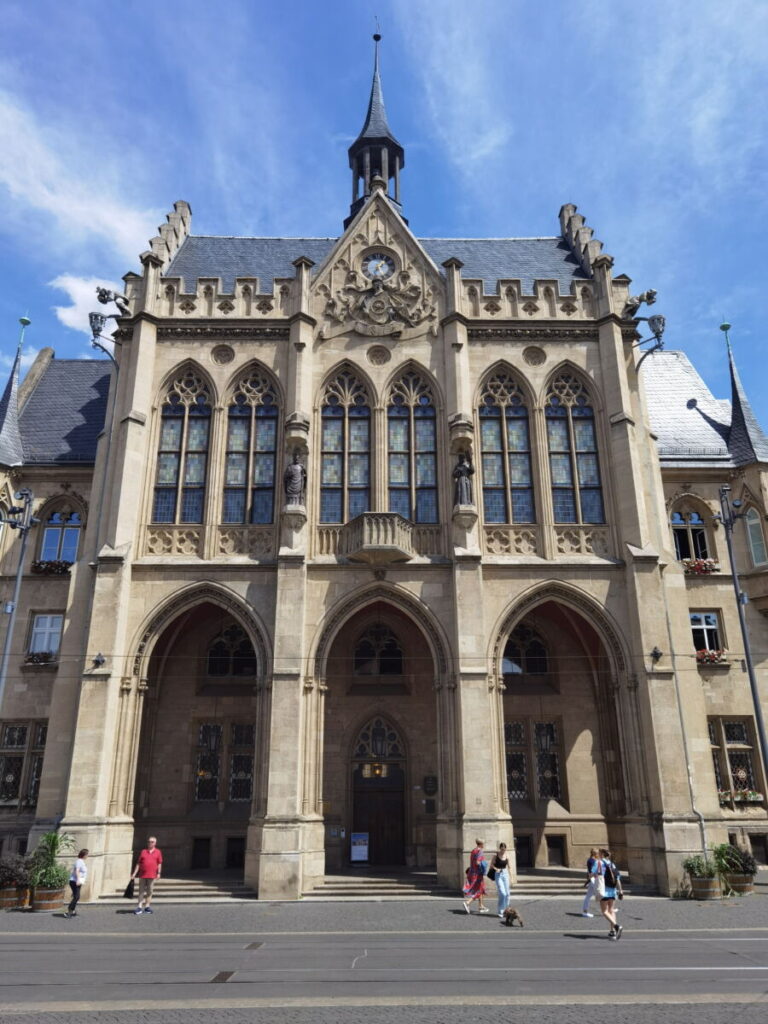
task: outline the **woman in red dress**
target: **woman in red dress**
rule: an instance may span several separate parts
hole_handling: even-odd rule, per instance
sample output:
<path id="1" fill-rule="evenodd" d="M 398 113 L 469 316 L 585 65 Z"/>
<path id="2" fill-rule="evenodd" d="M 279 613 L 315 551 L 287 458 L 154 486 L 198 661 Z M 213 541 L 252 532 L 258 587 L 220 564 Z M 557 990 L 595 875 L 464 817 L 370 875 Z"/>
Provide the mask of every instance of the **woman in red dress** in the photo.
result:
<path id="1" fill-rule="evenodd" d="M 476 846 L 470 854 L 470 864 L 466 874 L 466 882 L 462 890 L 466 898 L 463 903 L 465 911 L 469 915 L 472 902 L 477 899 L 479 903 L 479 913 L 488 913 L 488 908 L 484 906 L 483 899 L 486 891 L 485 884 L 485 875 L 484 844 L 482 840 L 476 839 Z"/>

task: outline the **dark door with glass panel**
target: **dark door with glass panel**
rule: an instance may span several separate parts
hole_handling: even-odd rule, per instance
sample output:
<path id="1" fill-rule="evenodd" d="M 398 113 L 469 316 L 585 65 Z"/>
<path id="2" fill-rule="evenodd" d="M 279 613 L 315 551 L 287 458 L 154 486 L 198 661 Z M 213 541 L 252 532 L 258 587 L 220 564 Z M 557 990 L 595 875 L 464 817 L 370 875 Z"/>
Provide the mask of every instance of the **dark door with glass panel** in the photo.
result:
<path id="1" fill-rule="evenodd" d="M 354 788 L 352 832 L 369 834 L 368 863 L 373 866 L 400 865 L 405 864 L 404 773 L 399 764 L 358 765 L 354 772 Z"/>

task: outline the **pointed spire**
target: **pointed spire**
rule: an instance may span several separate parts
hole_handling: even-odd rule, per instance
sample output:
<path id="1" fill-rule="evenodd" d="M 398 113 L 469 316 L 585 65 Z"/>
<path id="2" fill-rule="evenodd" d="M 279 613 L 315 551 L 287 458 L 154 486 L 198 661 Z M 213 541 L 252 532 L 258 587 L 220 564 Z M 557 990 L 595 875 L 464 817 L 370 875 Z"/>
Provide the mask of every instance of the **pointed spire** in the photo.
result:
<path id="1" fill-rule="evenodd" d="M 728 333 L 731 325 L 724 322 L 719 328 L 725 334 L 732 388 L 731 407 L 731 424 L 728 439 L 728 446 L 732 456 L 737 465 L 745 465 L 752 462 L 768 462 L 768 439 L 760 426 L 745 392 L 737 370 Z"/>
<path id="2" fill-rule="evenodd" d="M 24 455 L 21 434 L 19 426 L 18 405 L 19 373 L 25 327 L 31 322 L 27 317 L 20 318 L 21 330 L 15 358 L 5 390 L 0 401 L 0 465 L 10 467 L 23 465 Z"/>
<path id="3" fill-rule="evenodd" d="M 364 125 L 358 137 L 349 149 L 349 165 L 352 171 L 352 202 L 349 215 L 344 223 L 345 229 L 374 190 L 383 187 L 389 194 L 389 199 L 400 209 L 400 172 L 404 166 L 404 149 L 390 130 L 384 104 L 379 67 L 379 43 L 382 37 L 377 31 L 373 38 L 375 42 L 374 69 L 370 97 Z M 389 182 L 393 181 L 393 192 L 389 193 Z"/>
<path id="4" fill-rule="evenodd" d="M 399 144 L 389 128 L 383 97 L 379 68 L 379 43 L 382 36 L 377 32 L 373 37 L 375 44 L 374 72 L 368 108 L 364 125 L 358 137 L 358 141 L 364 139 L 389 140 L 399 146 Z"/>

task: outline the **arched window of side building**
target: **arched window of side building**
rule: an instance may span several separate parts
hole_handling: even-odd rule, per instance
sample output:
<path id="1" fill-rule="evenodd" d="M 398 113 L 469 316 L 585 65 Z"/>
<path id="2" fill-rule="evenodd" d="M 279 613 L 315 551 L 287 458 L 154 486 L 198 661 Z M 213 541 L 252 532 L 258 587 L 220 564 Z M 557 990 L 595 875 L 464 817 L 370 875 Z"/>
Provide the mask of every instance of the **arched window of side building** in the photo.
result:
<path id="1" fill-rule="evenodd" d="M 744 519 L 751 558 L 754 566 L 762 566 L 768 562 L 768 555 L 762 523 L 762 518 L 755 506 L 748 508 Z"/>
<path id="2" fill-rule="evenodd" d="M 672 511 L 670 521 L 675 548 L 676 558 L 680 560 L 699 559 L 706 559 L 710 557 L 710 546 L 708 541 L 707 528 L 704 520 L 699 512 L 684 506 L 679 506 Z"/>
<path id="3" fill-rule="evenodd" d="M 277 441 L 279 406 L 276 390 L 266 377 L 258 373 L 251 373 L 236 385 L 228 411 L 226 462 L 222 516 L 223 523 L 243 523 L 268 524 L 274 522 Z"/>

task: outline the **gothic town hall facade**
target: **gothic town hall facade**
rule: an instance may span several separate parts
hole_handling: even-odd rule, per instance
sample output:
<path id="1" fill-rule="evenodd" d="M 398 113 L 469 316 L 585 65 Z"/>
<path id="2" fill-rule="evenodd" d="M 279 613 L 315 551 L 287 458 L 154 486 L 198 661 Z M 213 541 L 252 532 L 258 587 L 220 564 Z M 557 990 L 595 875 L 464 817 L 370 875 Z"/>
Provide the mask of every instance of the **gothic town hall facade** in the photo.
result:
<path id="1" fill-rule="evenodd" d="M 671 893 L 680 882 L 682 857 L 730 837 L 766 861 L 767 791 L 717 495 L 724 483 L 743 504 L 733 538 L 764 706 L 768 644 L 768 447 L 731 360 L 731 401 L 715 399 L 683 352 L 656 351 L 639 366 L 643 308 L 575 205 L 563 205 L 551 238 L 463 239 L 417 238 L 400 202 L 405 153 L 387 124 L 377 64 L 364 128 L 349 150 L 353 201 L 339 238 L 196 237 L 189 204 L 177 201 L 117 300 L 115 360 L 60 360 L 45 348 L 22 381 L 16 363 L 0 402 L 0 503 L 6 512 L 29 487 L 39 523 L 31 529 L 0 717 L 0 841 L 4 853 L 33 846 L 40 833 L 59 826 L 91 850 L 91 896 L 125 885 L 134 851 L 153 833 L 163 848 L 167 873 L 235 868 L 262 899 L 295 899 L 363 855 L 373 867 L 423 868 L 457 889 L 475 837 L 515 846 L 517 871 L 550 865 L 582 867 L 591 845 L 609 845 L 635 884 Z M 19 558 L 20 534 L 6 526 L 0 540 L 3 601 L 9 600 Z"/>

